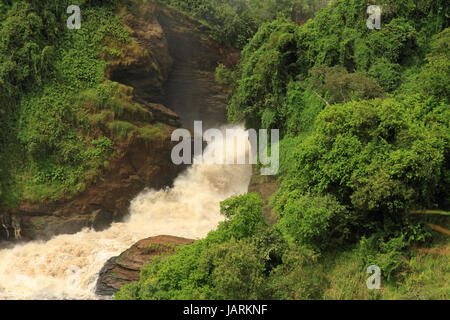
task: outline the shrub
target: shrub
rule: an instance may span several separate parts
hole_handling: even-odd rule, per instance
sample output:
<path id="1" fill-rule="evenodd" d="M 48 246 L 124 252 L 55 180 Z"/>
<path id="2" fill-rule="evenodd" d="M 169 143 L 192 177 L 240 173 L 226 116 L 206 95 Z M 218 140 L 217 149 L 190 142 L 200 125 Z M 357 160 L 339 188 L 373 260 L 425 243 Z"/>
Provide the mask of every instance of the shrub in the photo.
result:
<path id="1" fill-rule="evenodd" d="M 272 299 L 281 300 L 296 300 L 321 299 L 324 292 L 328 286 L 328 282 L 322 266 L 318 263 L 317 258 L 312 251 L 301 247 L 292 247 L 283 255 L 283 263 L 273 270 L 268 279 L 268 290 Z"/>
<path id="2" fill-rule="evenodd" d="M 264 204 L 259 195 L 254 193 L 233 197 L 222 202 L 221 201 L 220 207 L 221 213 L 230 219 L 221 223 L 218 228 L 217 233 L 226 233 L 228 237 L 238 239 L 244 238 L 252 235 L 255 230 L 260 227 L 265 226 L 265 224 L 262 213 L 262 207 Z"/>
<path id="3" fill-rule="evenodd" d="M 154 125 L 147 125 L 138 129 L 140 137 L 147 141 L 152 141 L 160 139 L 164 139 L 165 135 L 163 130 L 159 127 Z"/>
<path id="4" fill-rule="evenodd" d="M 280 218 L 277 226 L 281 231 L 292 243 L 309 246 L 318 251 L 331 247 L 336 247 L 343 244 L 343 241 L 349 238 L 351 223 L 353 218 L 344 206 L 340 205 L 338 201 L 332 196 L 299 196 L 295 191 L 288 194 L 284 200 L 279 199 L 276 205 Z"/>
<path id="5" fill-rule="evenodd" d="M 227 86 L 231 86 L 233 82 L 233 71 L 228 69 L 225 65 L 221 64 L 219 64 L 215 72 L 215 80 L 220 84 Z"/>
<path id="6" fill-rule="evenodd" d="M 208 250 L 206 256 L 202 262 L 205 263 L 204 269 L 213 267 L 214 268 L 211 274 L 212 294 L 210 298 L 222 300 L 224 299 L 231 300 L 247 300 L 258 299 L 260 295 L 260 291 L 264 284 L 264 267 L 265 265 L 257 247 L 251 242 L 247 240 L 243 240 L 237 241 L 233 239 L 223 244 L 211 246 Z"/>
<path id="7" fill-rule="evenodd" d="M 378 235 L 373 235 L 369 238 L 362 237 L 358 250 L 358 254 L 361 264 L 363 270 L 372 265 L 376 265 L 381 269 L 382 277 L 388 281 L 390 281 L 401 272 L 406 270 L 408 267 L 407 261 L 404 257 L 403 249 L 407 246 L 407 244 L 402 236 L 397 238 L 392 238 L 387 241 Z"/>
<path id="8" fill-rule="evenodd" d="M 391 62 L 385 58 L 382 58 L 373 63 L 368 72 L 368 75 L 378 80 L 378 81 L 386 92 L 391 92 L 397 88 L 399 84 L 400 78 L 400 65 Z"/>

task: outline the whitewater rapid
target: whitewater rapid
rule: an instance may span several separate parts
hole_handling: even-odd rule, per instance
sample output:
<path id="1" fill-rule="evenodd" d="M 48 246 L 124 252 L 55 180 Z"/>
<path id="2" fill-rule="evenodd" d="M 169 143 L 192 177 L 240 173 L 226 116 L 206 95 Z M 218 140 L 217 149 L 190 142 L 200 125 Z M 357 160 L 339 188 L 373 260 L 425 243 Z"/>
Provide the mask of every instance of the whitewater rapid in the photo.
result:
<path id="1" fill-rule="evenodd" d="M 210 231 L 216 228 L 217 224 L 224 219 L 219 210 L 219 203 L 229 197 L 247 192 L 252 170 L 250 165 L 197 164 L 190 167 L 175 180 L 172 188 L 164 190 L 145 190 L 131 202 L 129 217 L 123 222 L 114 224 L 107 230 L 98 233 L 90 229 L 86 229 L 74 235 L 59 235 L 47 241 L 38 241 L 17 245 L 11 249 L 0 250 L 0 299 L 96 299 L 94 291 L 99 272 L 108 259 L 121 253 L 139 240 L 152 236 L 163 235 L 170 235 L 194 239 L 202 238 Z M 230 142 L 223 138 L 227 149 L 234 148 L 234 140 Z M 242 129 L 242 134 L 246 134 Z M 238 148 L 236 152 L 241 152 Z"/>

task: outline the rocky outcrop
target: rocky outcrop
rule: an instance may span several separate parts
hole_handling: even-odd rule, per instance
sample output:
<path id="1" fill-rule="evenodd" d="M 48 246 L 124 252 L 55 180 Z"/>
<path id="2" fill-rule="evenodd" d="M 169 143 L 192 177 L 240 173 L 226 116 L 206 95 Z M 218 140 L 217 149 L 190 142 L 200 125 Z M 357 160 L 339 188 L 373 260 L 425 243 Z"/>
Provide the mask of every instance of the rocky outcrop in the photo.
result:
<path id="1" fill-rule="evenodd" d="M 52 202 L 46 202 L 38 204 L 21 204 L 13 215 L 21 218 L 21 235 L 23 240 L 40 239 L 45 239 L 58 234 L 73 234 L 86 227 L 93 228 L 98 231 L 105 229 L 114 221 L 120 221 L 128 212 L 130 201 L 141 191 L 146 187 L 158 189 L 168 186 L 184 167 L 174 165 L 171 161 L 170 155 L 173 144 L 168 134 L 165 140 L 154 141 L 150 144 L 143 140 L 135 139 L 120 146 L 115 157 L 110 162 L 110 169 L 105 171 L 101 180 L 90 186 L 82 193 L 70 200 L 63 200 Z M 174 128 L 167 126 L 166 130 L 170 132 Z"/>
<path id="2" fill-rule="evenodd" d="M 173 59 L 169 51 L 169 45 L 162 26 L 159 22 L 157 16 L 158 6 L 154 3 L 144 4 L 140 3 L 131 5 L 122 15 L 122 20 L 124 24 L 131 32 L 131 43 L 127 48 L 126 57 L 121 57 L 111 61 L 107 73 L 112 80 L 128 85 L 134 88 L 136 97 L 141 101 L 163 102 L 164 93 L 163 88 L 168 77 L 173 63 Z"/>
<path id="3" fill-rule="evenodd" d="M 226 100 L 227 96 L 224 88 L 217 84 L 214 76 L 216 67 L 220 63 L 230 66 L 238 63 L 240 56 L 239 50 L 232 48 L 224 48 L 207 36 L 209 31 L 207 27 L 174 10 L 161 5 L 150 4 L 133 7 L 125 17 L 126 24 L 134 31 L 132 35 L 135 42 L 142 44 L 154 59 L 156 66 L 153 70 L 148 71 L 141 67 L 132 68 L 126 67 L 119 67 L 110 72 L 112 79 L 135 88 L 136 97 L 139 101 L 148 100 L 150 96 L 152 101 L 162 104 L 177 113 L 183 126 L 192 129 L 194 120 L 202 120 L 205 129 L 222 125 L 226 122 Z M 167 80 L 162 86 L 156 85 L 158 79 L 167 76 Z M 170 63 L 170 69 L 163 67 Z"/>
<path id="4" fill-rule="evenodd" d="M 105 265 L 100 272 L 96 287 L 96 294 L 100 296 L 111 296 L 120 289 L 122 285 L 139 280 L 140 276 L 140 269 L 148 262 L 152 260 L 155 256 L 172 254 L 176 246 L 191 244 L 194 240 L 168 236 L 157 236 L 145 239 L 138 242 L 119 256 L 110 259 Z"/>
<path id="5" fill-rule="evenodd" d="M 10 239 L 18 240 L 22 239 L 22 234 L 20 216 L 14 211 L 11 212 L 5 211 L 0 213 L 0 237 L 3 233 L 3 238 Z"/>
<path id="6" fill-rule="evenodd" d="M 226 122 L 226 111 L 227 95 L 223 88 L 215 82 L 215 70 L 219 63 L 229 65 L 237 63 L 239 59 L 239 51 L 232 49 L 224 49 L 214 41 L 204 36 L 209 30 L 197 22 L 175 11 L 160 7 L 156 14 L 165 31 L 168 41 L 170 54 L 174 59 L 172 70 L 164 88 L 166 93 L 164 103 L 180 115 L 181 124 L 192 129 L 194 121 L 202 120 L 204 129 L 217 128 Z"/>

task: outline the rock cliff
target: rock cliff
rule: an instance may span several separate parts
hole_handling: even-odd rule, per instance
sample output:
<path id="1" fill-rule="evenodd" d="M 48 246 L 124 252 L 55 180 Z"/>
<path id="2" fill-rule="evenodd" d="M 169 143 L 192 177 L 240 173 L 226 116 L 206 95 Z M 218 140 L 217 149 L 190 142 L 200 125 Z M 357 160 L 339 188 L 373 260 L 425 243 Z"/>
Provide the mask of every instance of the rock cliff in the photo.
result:
<path id="1" fill-rule="evenodd" d="M 18 208 L 0 208 L 0 240 L 23 240 L 46 239 L 54 235 L 75 233 L 86 227 L 102 230 L 115 221 L 119 221 L 127 214 L 130 202 L 144 187 L 159 189 L 170 185 L 183 168 L 172 163 L 170 156 L 173 145 L 170 138 L 172 131 L 180 126 L 191 127 L 193 120 L 206 120 L 211 124 L 223 124 L 226 120 L 226 96 L 223 89 L 214 82 L 214 71 L 218 63 L 236 63 L 240 56 L 237 50 L 223 48 L 205 35 L 209 31 L 198 23 L 173 10 L 153 3 L 145 4 L 131 1 L 132 5 L 118 13 L 124 24 L 131 30 L 132 46 L 125 48 L 126 56 L 119 59 L 108 59 L 109 63 L 107 74 L 110 79 L 131 88 L 133 100 L 140 103 L 151 115 L 151 121 L 162 123 L 163 138 L 149 142 L 135 137 L 126 142 L 116 142 L 116 149 L 114 155 L 109 161 L 109 167 L 96 182 L 86 186 L 86 190 L 73 198 L 56 201 L 48 201 L 36 204 L 21 203 Z"/>
<path id="2" fill-rule="evenodd" d="M 176 246 L 191 244 L 194 240 L 187 239 L 169 236 L 157 236 L 141 240 L 117 257 L 111 258 L 105 265 L 100 272 L 96 288 L 96 294 L 100 296 L 111 296 L 120 289 L 122 285 L 139 280 L 140 276 L 140 270 L 147 262 L 151 261 L 154 257 L 162 255 L 172 254 Z"/>

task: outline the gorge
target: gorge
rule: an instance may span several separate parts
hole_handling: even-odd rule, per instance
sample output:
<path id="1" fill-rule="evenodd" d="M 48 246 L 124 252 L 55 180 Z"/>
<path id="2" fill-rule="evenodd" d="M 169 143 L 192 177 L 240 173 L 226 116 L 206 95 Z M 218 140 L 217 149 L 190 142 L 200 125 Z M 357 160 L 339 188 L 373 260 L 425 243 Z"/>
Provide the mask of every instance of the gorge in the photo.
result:
<path id="1" fill-rule="evenodd" d="M 141 239 L 164 234 L 193 239 L 203 237 L 224 218 L 219 212 L 219 203 L 230 196 L 247 192 L 251 174 L 251 165 L 194 165 L 183 172 L 184 167 L 172 165 L 170 158 L 171 143 L 169 133 L 162 144 L 149 146 L 138 141 L 125 146 L 122 154 L 113 161 L 110 170 L 102 181 L 92 186 L 73 200 L 35 205 L 23 205 L 9 215 L 20 218 L 21 237 L 31 242 L 0 243 L 0 299 L 94 299 L 98 273 L 108 259 L 119 254 Z M 202 39 L 198 24 L 170 10 L 149 5 L 125 17 L 126 24 L 133 29 L 133 36 L 138 44 L 152 53 L 152 59 L 130 56 L 128 62 L 120 61 L 113 62 L 108 72 L 110 79 L 134 88 L 133 99 L 141 103 L 171 130 L 182 125 L 189 128 L 193 120 L 203 120 L 205 127 L 222 126 L 226 123 L 226 95 L 221 86 L 214 82 L 214 71 L 219 61 L 226 59 L 237 60 L 238 52 L 224 52 L 219 45 L 208 39 Z M 4 228 L 14 234 L 15 229 L 12 225 Z M 146 66 L 157 63 L 157 71 Z"/>
<path id="2" fill-rule="evenodd" d="M 444 0 L 380 0 L 375 4 L 381 8 L 379 28 L 373 28 L 370 4 L 362 0 L 75 0 L 81 11 L 81 29 L 67 27 L 67 0 L 0 0 L 0 299 L 186 300 L 449 300 L 450 168 L 450 36 L 448 5 Z M 371 286 L 368 270 L 375 270 L 380 286 Z"/>

